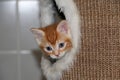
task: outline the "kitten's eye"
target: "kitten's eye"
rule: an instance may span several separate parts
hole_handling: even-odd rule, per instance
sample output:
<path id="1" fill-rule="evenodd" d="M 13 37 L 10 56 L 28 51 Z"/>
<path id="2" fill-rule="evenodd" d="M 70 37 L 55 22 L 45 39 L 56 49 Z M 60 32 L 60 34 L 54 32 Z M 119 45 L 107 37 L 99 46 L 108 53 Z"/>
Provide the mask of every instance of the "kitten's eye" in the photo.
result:
<path id="1" fill-rule="evenodd" d="M 59 48 L 63 48 L 64 47 L 64 43 L 60 43 L 59 46 Z"/>
<path id="2" fill-rule="evenodd" d="M 49 46 L 47 47 L 46 48 L 47 51 L 51 51 L 53 49 Z"/>

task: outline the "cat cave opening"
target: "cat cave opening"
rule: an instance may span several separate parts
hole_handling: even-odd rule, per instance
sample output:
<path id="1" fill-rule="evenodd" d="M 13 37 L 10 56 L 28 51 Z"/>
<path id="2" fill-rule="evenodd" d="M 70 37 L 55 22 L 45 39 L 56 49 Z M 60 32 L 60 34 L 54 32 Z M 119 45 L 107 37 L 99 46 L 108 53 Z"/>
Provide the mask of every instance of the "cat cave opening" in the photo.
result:
<path id="1" fill-rule="evenodd" d="M 57 4 L 56 4 L 55 0 L 52 0 L 54 5 L 53 5 L 56 12 L 56 14 L 54 14 L 56 20 L 56 22 L 58 18 L 58 22 L 60 20 L 66 20 L 65 14 L 60 10 L 62 9 L 59 9 Z"/>

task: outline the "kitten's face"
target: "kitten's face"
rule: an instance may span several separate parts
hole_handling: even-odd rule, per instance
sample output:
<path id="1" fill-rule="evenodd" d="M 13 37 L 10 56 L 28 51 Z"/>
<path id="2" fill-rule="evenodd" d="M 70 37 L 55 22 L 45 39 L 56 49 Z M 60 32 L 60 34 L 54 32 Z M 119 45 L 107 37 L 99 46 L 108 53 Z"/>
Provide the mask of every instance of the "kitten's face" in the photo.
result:
<path id="1" fill-rule="evenodd" d="M 43 51 L 46 56 L 50 56 L 51 58 L 58 59 L 64 56 L 66 53 L 67 52 L 70 50 L 71 50 L 72 46 L 70 31 L 69 27 L 66 21 L 65 20 L 63 21 L 59 22 L 61 23 L 51 25 L 43 28 L 36 29 L 32 29 L 32 31 L 34 34 L 37 41 L 39 45 L 41 50 Z"/>

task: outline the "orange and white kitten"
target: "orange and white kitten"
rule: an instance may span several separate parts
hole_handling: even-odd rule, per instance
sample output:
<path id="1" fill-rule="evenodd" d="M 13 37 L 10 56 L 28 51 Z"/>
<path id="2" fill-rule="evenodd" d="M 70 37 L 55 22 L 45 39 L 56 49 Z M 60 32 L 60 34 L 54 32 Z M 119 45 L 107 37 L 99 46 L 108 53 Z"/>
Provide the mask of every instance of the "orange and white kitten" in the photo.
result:
<path id="1" fill-rule="evenodd" d="M 33 32 L 41 50 L 43 53 L 43 55 L 41 61 L 41 68 L 43 73 L 47 80 L 60 80 L 61 76 L 62 76 L 62 72 L 67 69 L 69 69 L 70 64 L 71 65 L 75 58 L 76 52 L 77 54 L 79 50 L 80 36 L 81 36 L 80 31 L 80 19 L 79 12 L 77 8 L 75 2 L 74 4 L 74 0 L 40 0 L 40 24 L 42 28 L 36 29 L 32 29 L 32 33 Z M 56 23 L 56 20 L 59 20 L 55 18 L 56 10 L 55 11 L 55 6 L 56 4 L 59 13 L 63 13 L 65 17 L 65 20 L 61 21 L 60 23 Z M 57 24 L 54 24 L 55 23 Z M 51 25 L 52 24 L 54 25 Z"/>
<path id="2" fill-rule="evenodd" d="M 69 25 L 68 25 L 67 21 L 64 20 L 59 23 L 53 24 L 46 27 L 40 28 L 33 28 L 32 31 L 33 32 L 38 43 L 41 50 L 46 57 L 50 57 L 52 59 L 58 59 L 58 60 L 64 56 L 67 52 L 71 50 L 72 46 L 71 36 L 70 31 Z"/>
<path id="3" fill-rule="evenodd" d="M 43 56 L 41 62 L 41 67 L 44 73 L 44 74 L 47 78 L 47 80 L 59 80 L 61 76 L 62 71 L 64 66 L 66 66 L 66 62 L 70 61 L 71 57 L 68 56 L 71 54 L 69 54 L 73 46 L 71 45 L 73 45 L 71 37 L 71 32 L 70 27 L 67 21 L 66 20 L 62 20 L 61 22 L 46 26 L 47 27 L 37 28 L 33 28 L 31 29 L 33 34 L 34 34 L 36 40 L 39 45 L 40 48 L 43 54 Z"/>

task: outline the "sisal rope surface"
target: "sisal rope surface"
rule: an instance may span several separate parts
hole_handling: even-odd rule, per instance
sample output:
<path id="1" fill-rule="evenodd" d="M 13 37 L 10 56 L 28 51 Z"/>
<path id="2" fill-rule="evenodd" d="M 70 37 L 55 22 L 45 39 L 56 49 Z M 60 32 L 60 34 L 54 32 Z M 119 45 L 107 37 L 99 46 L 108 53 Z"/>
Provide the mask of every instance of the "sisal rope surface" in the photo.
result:
<path id="1" fill-rule="evenodd" d="M 81 31 L 82 29 L 82 37 L 81 50 L 79 54 L 77 55 L 77 59 L 72 68 L 68 71 L 64 73 L 63 78 L 62 80 L 120 80 L 120 0 L 75 0 L 76 3 L 80 11 L 81 18 L 82 22 Z"/>

